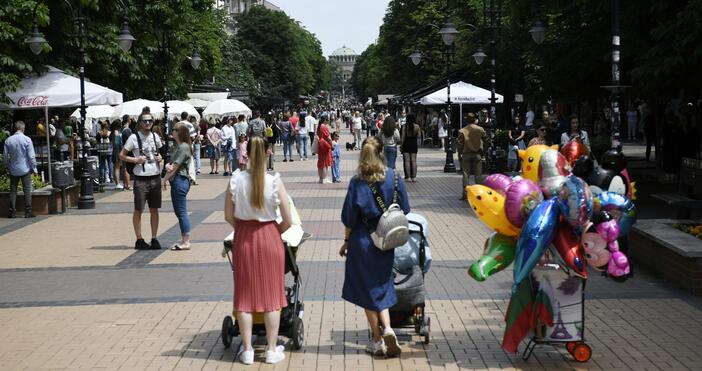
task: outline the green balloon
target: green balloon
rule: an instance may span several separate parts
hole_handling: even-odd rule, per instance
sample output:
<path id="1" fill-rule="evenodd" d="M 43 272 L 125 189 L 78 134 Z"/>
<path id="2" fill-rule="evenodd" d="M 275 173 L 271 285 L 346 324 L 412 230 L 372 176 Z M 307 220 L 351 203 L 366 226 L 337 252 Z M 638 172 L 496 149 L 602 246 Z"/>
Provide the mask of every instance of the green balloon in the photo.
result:
<path id="1" fill-rule="evenodd" d="M 501 271 L 510 265 L 513 261 L 515 257 L 516 238 L 506 236 L 496 233 L 494 233 L 486 240 L 483 255 L 468 268 L 468 273 L 471 277 L 480 282 L 484 281 L 493 274 Z"/>

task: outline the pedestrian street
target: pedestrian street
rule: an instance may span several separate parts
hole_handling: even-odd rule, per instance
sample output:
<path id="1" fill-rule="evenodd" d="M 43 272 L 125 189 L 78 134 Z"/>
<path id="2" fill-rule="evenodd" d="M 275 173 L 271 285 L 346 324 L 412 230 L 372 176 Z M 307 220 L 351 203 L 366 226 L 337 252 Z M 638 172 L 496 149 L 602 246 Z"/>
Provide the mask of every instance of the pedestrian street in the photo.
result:
<path id="1" fill-rule="evenodd" d="M 584 335 L 594 354 L 588 363 L 576 363 L 563 347 L 539 346 L 527 362 L 520 355 L 508 354 L 501 347 L 512 278 L 511 267 L 481 283 L 472 279 L 466 272 L 472 261 L 482 254 L 483 244 L 490 231 L 460 198 L 461 176 L 443 173 L 445 153 L 434 149 L 419 150 L 417 182 L 406 184 L 412 209 L 429 220 L 429 242 L 434 259 L 427 277 L 427 312 L 432 325 L 428 344 L 410 328 L 397 330 L 403 352 L 399 358 L 371 357 L 363 352 L 370 333 L 361 309 L 341 299 L 345 263 L 338 254 L 344 231 L 339 217 L 347 185 L 357 166 L 358 152 L 342 150 L 342 184 L 318 184 L 315 161 L 281 162 L 279 146 L 276 167 L 299 211 L 305 231 L 313 235 L 298 251 L 297 259 L 301 273 L 305 339 L 301 350 L 286 349 L 286 360 L 272 366 L 261 362 L 265 336 L 255 338 L 256 362 L 250 367 L 234 361 L 239 342 L 236 337 L 230 350 L 222 346 L 220 331 L 223 318 L 232 313 L 232 273 L 228 261 L 221 256 L 223 238 L 232 231 L 223 216 L 224 193 L 229 178 L 208 174 L 207 161 L 203 161 L 203 174 L 188 195 L 190 216 L 193 226 L 191 251 L 172 251 L 167 248 L 179 240 L 178 222 L 172 211 L 169 193 L 165 191 L 159 234 L 163 250 L 135 251 L 131 219 L 133 197 L 130 191 L 110 191 L 96 195 L 97 207 L 92 210 L 69 209 L 64 215 L 42 216 L 32 219 L 1 219 L 0 231 L 0 370 L 88 369 L 159 370 L 319 370 L 596 369 L 608 370 L 697 369 L 702 362 L 702 300 L 665 284 L 641 269 L 628 282 L 618 283 L 592 274 L 586 288 Z M 343 133 L 341 143 L 351 140 L 349 133 Z M 280 342 L 286 344 L 290 341 L 281 335 Z"/>

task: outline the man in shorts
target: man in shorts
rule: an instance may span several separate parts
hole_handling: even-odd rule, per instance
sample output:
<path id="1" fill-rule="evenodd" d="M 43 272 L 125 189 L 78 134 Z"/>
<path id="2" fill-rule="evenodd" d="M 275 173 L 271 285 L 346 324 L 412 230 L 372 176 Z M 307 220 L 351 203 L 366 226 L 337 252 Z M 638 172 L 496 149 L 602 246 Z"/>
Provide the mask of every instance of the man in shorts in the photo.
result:
<path id="1" fill-rule="evenodd" d="M 147 113 L 142 113 L 139 117 L 135 133 L 125 140 L 120 156 L 122 162 L 135 164 L 133 169 L 134 181 L 134 209 L 132 221 L 136 237 L 135 250 L 161 249 L 161 245 L 157 239 L 159 219 L 158 210 L 161 206 L 162 199 L 161 186 L 161 165 L 162 159 L 159 153 L 162 144 L 160 138 L 151 131 L 153 124 L 153 117 Z M 151 238 L 151 244 L 146 243 L 142 236 L 141 229 L 141 218 L 146 203 L 148 203 L 150 214 Z"/>

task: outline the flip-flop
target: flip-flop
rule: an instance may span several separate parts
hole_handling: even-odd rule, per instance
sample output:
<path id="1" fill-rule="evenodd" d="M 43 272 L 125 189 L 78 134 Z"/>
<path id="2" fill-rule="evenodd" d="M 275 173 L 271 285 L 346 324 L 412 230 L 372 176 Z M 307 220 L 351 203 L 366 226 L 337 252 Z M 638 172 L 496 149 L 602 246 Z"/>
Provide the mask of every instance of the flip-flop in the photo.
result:
<path id="1" fill-rule="evenodd" d="M 171 251 L 177 251 L 190 250 L 190 247 L 182 247 L 177 244 L 175 244 L 171 249 Z"/>

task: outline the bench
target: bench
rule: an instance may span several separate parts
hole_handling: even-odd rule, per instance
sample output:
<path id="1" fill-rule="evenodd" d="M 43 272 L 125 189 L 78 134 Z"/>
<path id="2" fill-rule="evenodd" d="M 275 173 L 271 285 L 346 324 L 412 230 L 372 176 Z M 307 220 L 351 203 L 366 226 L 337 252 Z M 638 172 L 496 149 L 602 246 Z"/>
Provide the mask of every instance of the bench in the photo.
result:
<path id="1" fill-rule="evenodd" d="M 675 207 L 677 211 L 675 216 L 679 219 L 690 219 L 691 209 L 702 209 L 702 161 L 690 158 L 683 158 L 681 162 L 681 167 L 680 171 L 678 192 L 665 194 L 652 194 L 652 197 L 661 201 L 668 205 Z"/>

